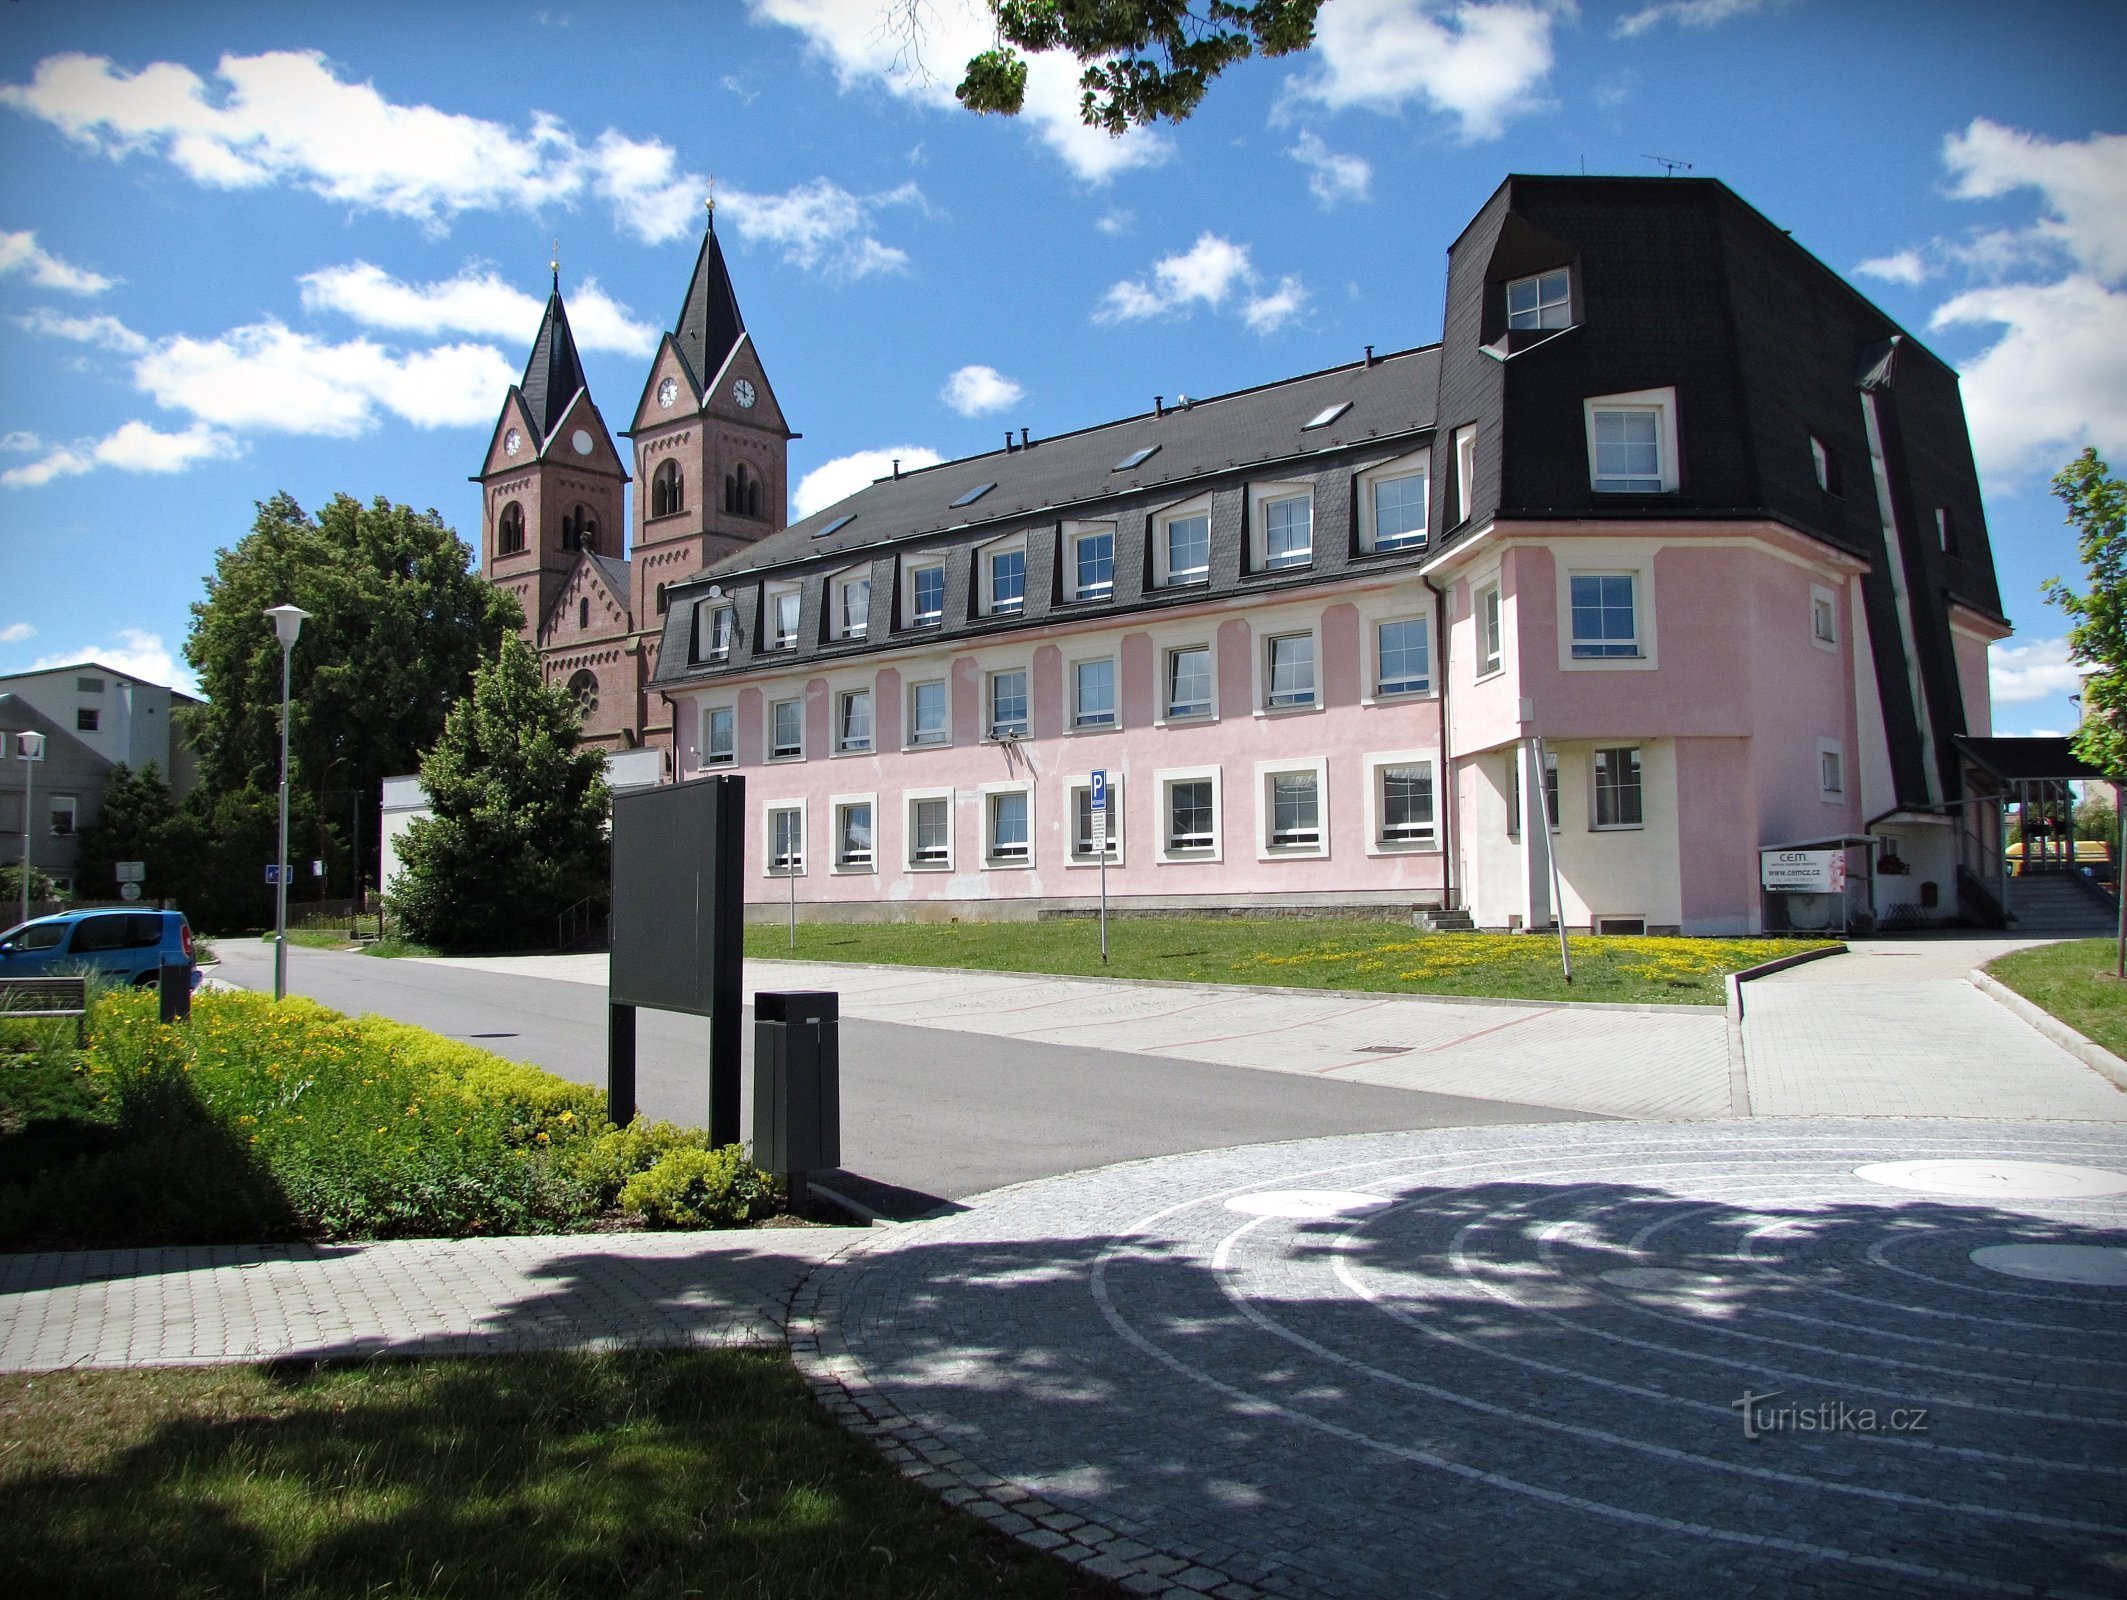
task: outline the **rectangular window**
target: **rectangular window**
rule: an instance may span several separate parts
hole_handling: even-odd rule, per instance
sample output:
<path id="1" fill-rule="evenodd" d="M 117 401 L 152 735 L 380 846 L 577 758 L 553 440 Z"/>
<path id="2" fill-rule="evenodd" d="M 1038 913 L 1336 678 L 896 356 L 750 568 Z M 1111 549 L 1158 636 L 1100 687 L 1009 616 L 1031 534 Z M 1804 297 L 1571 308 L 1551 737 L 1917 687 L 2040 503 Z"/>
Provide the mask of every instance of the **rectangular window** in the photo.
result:
<path id="1" fill-rule="evenodd" d="M 800 612 L 800 591 L 794 588 L 770 592 L 769 601 L 771 620 L 771 648 L 778 650 L 795 649 L 798 643 Z"/>
<path id="2" fill-rule="evenodd" d="M 1379 793 L 1378 798 L 1379 842 L 1386 846 L 1430 845 L 1435 839 L 1435 801 L 1431 763 L 1382 765 L 1378 770 Z"/>
<path id="3" fill-rule="evenodd" d="M 868 801 L 841 804 L 836 807 L 836 867 L 846 870 L 869 870 L 873 865 L 873 804 Z"/>
<path id="4" fill-rule="evenodd" d="M 1018 613 L 1023 609 L 1025 592 L 1025 550 L 1020 548 L 991 552 L 988 557 L 989 585 L 989 613 L 995 615 Z"/>
<path id="5" fill-rule="evenodd" d="M 1458 523 L 1470 521 L 1474 508 L 1474 480 L 1476 464 L 1477 431 L 1474 426 L 1458 429 L 1455 434 L 1458 516 Z"/>
<path id="6" fill-rule="evenodd" d="M 837 749 L 843 752 L 871 751 L 873 744 L 872 694 L 870 690 L 855 690 L 840 694 L 838 706 Z"/>
<path id="7" fill-rule="evenodd" d="M 1029 831 L 1028 796 L 1023 790 L 988 795 L 987 813 L 988 823 L 987 856 L 992 863 L 1025 864 L 1029 858 Z"/>
<path id="8" fill-rule="evenodd" d="M 702 714 L 701 746 L 704 765 L 721 765 L 735 762 L 735 713 L 733 707 L 706 707 Z"/>
<path id="9" fill-rule="evenodd" d="M 944 744 L 948 742 L 947 687 L 943 680 L 912 683 L 910 690 L 909 744 L 914 745 Z"/>
<path id="10" fill-rule="evenodd" d="M 1820 750 L 1820 787 L 1823 794 L 1828 797 L 1843 795 L 1843 764 L 1841 752 L 1835 750 Z"/>
<path id="11" fill-rule="evenodd" d="M 1631 574 L 1575 574 L 1570 579 L 1571 653 L 1575 659 L 1614 658 L 1636 658 L 1642 654 L 1636 631 L 1635 580 Z"/>
<path id="12" fill-rule="evenodd" d="M 1102 528 L 1077 534 L 1073 542 L 1074 583 L 1073 598 L 1080 600 L 1108 598 L 1112 593 L 1114 561 L 1114 532 L 1112 528 Z"/>
<path id="13" fill-rule="evenodd" d="M 1076 662 L 1073 667 L 1073 726 L 1077 728 L 1113 727 L 1116 722 L 1115 687 L 1115 663 L 1111 658 Z"/>
<path id="14" fill-rule="evenodd" d="M 1313 706 L 1316 702 L 1315 659 L 1313 634 L 1273 636 L 1267 642 L 1267 707 L 1277 709 Z"/>
<path id="15" fill-rule="evenodd" d="M 1172 586 L 1208 581 L 1209 513 L 1205 511 L 1169 518 L 1161 525 L 1160 534 L 1164 556 L 1164 570 L 1161 581 Z"/>
<path id="16" fill-rule="evenodd" d="M 1522 806 L 1522 762 L 1518 752 L 1509 756 L 1507 772 L 1508 780 L 1507 834 L 1511 837 L 1518 837 L 1521 830 Z M 1553 833 L 1559 831 L 1559 764 L 1557 755 L 1546 752 L 1544 782 L 1544 801 L 1548 826 Z"/>
<path id="17" fill-rule="evenodd" d="M 729 657 L 735 629 L 735 610 L 730 606 L 715 602 L 701 602 L 694 607 L 690 643 L 690 662 L 725 662 Z"/>
<path id="18" fill-rule="evenodd" d="M 1319 788 L 1316 773 L 1309 771 L 1271 774 L 1268 778 L 1270 823 L 1269 847 L 1273 850 L 1316 850 L 1321 842 Z"/>
<path id="19" fill-rule="evenodd" d="M 1813 595 L 1811 609 L 1813 639 L 1828 644 L 1835 644 L 1837 640 L 1835 601 L 1829 595 Z"/>
<path id="20" fill-rule="evenodd" d="M 1643 816 L 1640 750 L 1636 747 L 1599 748 L 1594 755 L 1595 823 L 1596 828 L 1622 828 L 1643 826 Z"/>
<path id="21" fill-rule="evenodd" d="M 82 676 L 77 678 L 77 691 L 86 694 L 102 694 L 106 686 L 104 678 L 93 676 Z"/>
<path id="22" fill-rule="evenodd" d="M 1027 689 L 1027 674 L 1024 668 L 992 673 L 989 677 L 989 734 L 992 739 L 1010 736 L 1025 737 L 1029 731 Z"/>
<path id="23" fill-rule="evenodd" d="M 56 836 L 68 836 L 75 833 L 77 825 L 78 802 L 74 795 L 57 794 L 50 799 L 50 813 L 51 833 Z"/>
<path id="24" fill-rule="evenodd" d="M 1166 825 L 1168 851 L 1172 854 L 1211 854 L 1216 844 L 1216 826 L 1213 782 L 1207 778 L 1171 782 L 1167 787 Z"/>
<path id="25" fill-rule="evenodd" d="M 1310 564 L 1312 557 L 1311 498 L 1305 494 L 1268 501 L 1262 505 L 1263 533 L 1263 566 L 1270 570 Z"/>
<path id="26" fill-rule="evenodd" d="M 95 732 L 99 730 L 100 722 L 100 711 L 95 708 L 77 708 L 76 719 L 77 731 Z"/>
<path id="27" fill-rule="evenodd" d="M 869 618 L 871 581 L 867 575 L 842 580 L 837 586 L 837 602 L 838 636 L 847 639 L 860 639 L 866 636 Z"/>
<path id="28" fill-rule="evenodd" d="M 1674 389 L 1665 389 L 1591 398 L 1584 402 L 1591 489 L 1598 494 L 1653 494 L 1674 492 L 1679 486 Z"/>
<path id="29" fill-rule="evenodd" d="M 1956 531 L 1951 514 L 1947 508 L 1937 507 L 1934 514 L 1938 536 L 1939 548 L 1947 554 L 1956 552 Z"/>
<path id="30" fill-rule="evenodd" d="M 1503 663 L 1503 627 L 1501 594 L 1498 584 L 1491 584 L 1480 590 L 1476 597 L 1476 613 L 1479 661 L 1477 675 L 1481 677 L 1501 670 Z"/>
<path id="31" fill-rule="evenodd" d="M 913 568 L 911 575 L 911 621 L 918 626 L 940 623 L 943 615 L 946 572 L 942 564 Z"/>
<path id="32" fill-rule="evenodd" d="M 1372 485 L 1373 548 L 1382 551 L 1409 548 L 1424 544 L 1427 531 L 1428 475 L 1421 472 L 1375 481 Z"/>
<path id="33" fill-rule="evenodd" d="M 802 756 L 803 699 L 788 699 L 771 703 L 769 759 L 788 759 Z"/>
<path id="34" fill-rule="evenodd" d="M 804 872 L 804 815 L 801 807 L 772 808 L 768 813 L 770 840 L 769 871 L 771 875 L 791 876 Z"/>
<path id="35" fill-rule="evenodd" d="M 1838 495 L 1841 491 L 1837 460 L 1823 440 L 1811 434 L 1809 443 L 1815 480 L 1821 491 Z"/>
<path id="36" fill-rule="evenodd" d="M 1093 861 L 1098 859 L 1094 841 L 1094 815 L 1090 785 L 1078 785 L 1072 791 L 1074 815 L 1072 853 L 1075 859 Z M 1120 859 L 1120 802 L 1118 785 L 1111 776 L 1108 782 L 1105 853 L 1110 862 Z"/>
<path id="37" fill-rule="evenodd" d="M 1211 713 L 1211 649 L 1200 646 L 1175 649 L 1168 652 L 1166 714 L 1168 718 L 1207 716 Z"/>
<path id="38" fill-rule="evenodd" d="M 951 817 L 951 801 L 943 796 L 914 799 L 910 806 L 910 865 L 914 867 L 943 867 L 951 865 L 950 833 Z"/>
<path id="39" fill-rule="evenodd" d="M 1377 627 L 1377 695 L 1384 696 L 1423 693 L 1429 689 L 1429 644 L 1427 620 L 1421 617 L 1381 622 Z"/>
<path id="40" fill-rule="evenodd" d="M 1557 329 L 1571 326 L 1570 273 L 1566 268 L 1508 282 L 1506 292 L 1509 330 Z"/>

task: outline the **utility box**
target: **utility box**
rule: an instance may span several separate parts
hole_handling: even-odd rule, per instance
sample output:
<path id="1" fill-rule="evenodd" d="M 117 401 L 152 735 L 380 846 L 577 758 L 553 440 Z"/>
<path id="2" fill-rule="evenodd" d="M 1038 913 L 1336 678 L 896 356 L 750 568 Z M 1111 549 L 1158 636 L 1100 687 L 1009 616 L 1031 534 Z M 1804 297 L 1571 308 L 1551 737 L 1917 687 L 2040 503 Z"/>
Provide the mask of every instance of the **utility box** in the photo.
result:
<path id="1" fill-rule="evenodd" d="M 166 962 L 160 966 L 158 977 L 159 1019 L 164 1025 L 189 1020 L 194 969 L 191 964 Z"/>
<path id="2" fill-rule="evenodd" d="M 754 1002 L 755 1025 L 753 1120 L 753 1158 L 756 1165 L 788 1179 L 793 1203 L 800 1201 L 806 1173 L 840 1166 L 838 994 L 832 992 L 757 992 Z"/>

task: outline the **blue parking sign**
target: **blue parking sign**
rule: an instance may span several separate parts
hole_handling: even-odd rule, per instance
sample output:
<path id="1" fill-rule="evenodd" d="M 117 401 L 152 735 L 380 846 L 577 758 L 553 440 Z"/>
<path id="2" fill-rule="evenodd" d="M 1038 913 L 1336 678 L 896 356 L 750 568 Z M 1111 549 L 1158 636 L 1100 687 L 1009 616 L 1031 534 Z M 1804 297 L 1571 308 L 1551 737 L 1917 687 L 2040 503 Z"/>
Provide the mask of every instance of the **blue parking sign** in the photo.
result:
<path id="1" fill-rule="evenodd" d="M 1097 812 L 1104 812 L 1107 808 L 1107 778 L 1104 770 L 1096 770 L 1091 773 L 1091 808 Z"/>

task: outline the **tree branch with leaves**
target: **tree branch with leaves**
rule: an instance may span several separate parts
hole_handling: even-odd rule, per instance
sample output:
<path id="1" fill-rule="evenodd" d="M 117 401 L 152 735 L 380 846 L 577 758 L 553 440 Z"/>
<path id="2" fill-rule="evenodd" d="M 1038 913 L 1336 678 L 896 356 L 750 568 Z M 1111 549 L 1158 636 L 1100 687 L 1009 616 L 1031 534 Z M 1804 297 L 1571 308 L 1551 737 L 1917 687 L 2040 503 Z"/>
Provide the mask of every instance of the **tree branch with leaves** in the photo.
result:
<path id="1" fill-rule="evenodd" d="M 2067 506 L 2067 523 L 2077 531 L 2079 555 L 2087 575 L 2087 586 L 2079 592 L 2056 577 L 2042 585 L 2048 600 L 2076 620 L 2068 638 L 2069 658 L 2083 670 L 2082 719 L 2073 747 L 2078 757 L 2116 780 L 2127 780 L 2127 485 L 2110 475 L 2107 464 L 2089 448 L 2055 478 L 2052 490 Z"/>

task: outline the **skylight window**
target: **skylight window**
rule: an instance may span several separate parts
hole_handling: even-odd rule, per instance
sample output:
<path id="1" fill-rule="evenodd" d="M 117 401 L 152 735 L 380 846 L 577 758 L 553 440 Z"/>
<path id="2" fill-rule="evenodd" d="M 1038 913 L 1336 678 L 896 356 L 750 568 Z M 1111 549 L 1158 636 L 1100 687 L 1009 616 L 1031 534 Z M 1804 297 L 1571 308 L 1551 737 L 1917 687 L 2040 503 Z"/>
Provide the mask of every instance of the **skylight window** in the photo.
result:
<path id="1" fill-rule="evenodd" d="M 836 519 L 827 525 L 817 530 L 812 537 L 823 538 L 835 533 L 855 520 L 855 514 L 847 514 Z"/>
<path id="2" fill-rule="evenodd" d="M 1351 407 L 1352 402 L 1346 400 L 1327 406 L 1302 426 L 1304 432 L 1328 425 L 1336 420 Z"/>
<path id="3" fill-rule="evenodd" d="M 962 508 L 973 504 L 996 487 L 995 481 L 977 486 L 950 503 L 953 508 Z"/>
<path id="4" fill-rule="evenodd" d="M 1157 443 L 1134 451 L 1112 467 L 1110 472 L 1120 472 L 1133 469 L 1147 460 L 1161 448 Z"/>

